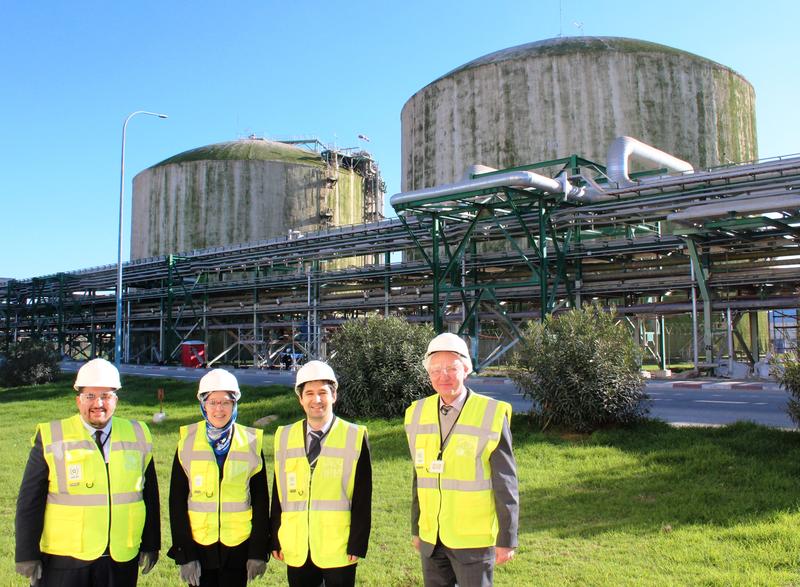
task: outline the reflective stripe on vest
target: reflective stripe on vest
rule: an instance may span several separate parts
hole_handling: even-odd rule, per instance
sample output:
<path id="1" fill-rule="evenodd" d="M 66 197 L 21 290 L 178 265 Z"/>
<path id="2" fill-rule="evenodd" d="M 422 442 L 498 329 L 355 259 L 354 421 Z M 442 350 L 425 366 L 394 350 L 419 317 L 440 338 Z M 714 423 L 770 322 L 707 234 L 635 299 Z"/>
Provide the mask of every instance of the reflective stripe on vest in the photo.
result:
<path id="1" fill-rule="evenodd" d="M 497 520 L 493 499 L 489 458 L 499 441 L 504 419 L 510 419 L 511 409 L 509 404 L 470 392 L 457 421 L 442 448 L 438 414 L 439 400 L 437 394 L 415 402 L 406 410 L 405 428 L 411 454 L 417 476 L 417 494 L 420 506 L 420 537 L 427 542 L 436 544 L 437 537 L 447 546 L 453 548 L 484 547 L 494 545 L 497 533 Z M 431 462 L 437 459 L 440 451 L 445 470 L 440 474 L 430 472 Z M 423 464 L 416 463 L 424 455 Z"/>
<path id="2" fill-rule="evenodd" d="M 209 545 L 219 541 L 228 546 L 237 546 L 250 536 L 252 525 L 252 511 L 249 488 L 250 479 L 262 469 L 261 455 L 264 433 L 260 430 L 235 424 L 230 448 L 224 464 L 222 482 L 220 486 L 219 469 L 215 456 L 205 434 L 206 422 L 201 422 L 180 428 L 180 438 L 178 446 L 178 457 L 189 484 L 187 507 L 193 539 L 200 544 Z"/>
<path id="3" fill-rule="evenodd" d="M 112 559 L 119 562 L 131 560 L 138 553 L 145 516 L 143 497 L 144 473 L 151 460 L 152 444 L 149 431 L 142 423 L 112 417 L 107 470 L 103 457 L 78 415 L 71 418 L 38 425 L 36 434 L 41 434 L 44 457 L 50 471 L 50 478 L 45 510 L 45 521 L 40 545 L 43 552 L 86 560 L 96 560 L 108 546 Z M 111 527 L 109 531 L 109 503 Z"/>
<path id="4" fill-rule="evenodd" d="M 366 429 L 336 417 L 329 431 L 323 438 L 319 457 L 312 472 L 306 456 L 306 441 L 302 421 L 278 429 L 276 433 L 275 468 L 279 496 L 282 512 L 279 539 L 286 563 L 291 566 L 303 566 L 311 549 L 311 560 L 320 568 L 332 568 L 353 564 L 347 558 L 346 548 L 349 537 L 351 503 L 355 479 L 355 472 Z"/>

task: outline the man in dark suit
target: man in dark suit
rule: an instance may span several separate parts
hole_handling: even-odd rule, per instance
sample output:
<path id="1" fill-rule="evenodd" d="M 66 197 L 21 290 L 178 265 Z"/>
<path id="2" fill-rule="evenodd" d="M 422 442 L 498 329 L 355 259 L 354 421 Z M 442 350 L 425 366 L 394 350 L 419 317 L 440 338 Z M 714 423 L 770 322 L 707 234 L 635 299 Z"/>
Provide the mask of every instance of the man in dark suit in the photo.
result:
<path id="1" fill-rule="evenodd" d="M 310 361 L 297 371 L 295 391 L 307 417 L 289 426 L 282 426 L 277 429 L 274 442 L 275 454 L 271 518 L 273 546 L 273 557 L 287 563 L 287 577 L 290 587 L 318 587 L 324 581 L 325 587 L 349 587 L 354 585 L 358 560 L 366 555 L 371 527 L 372 474 L 369 448 L 365 427 L 352 424 L 333 415 L 333 406 L 337 397 L 337 379 L 331 367 L 321 361 Z"/>
<path id="2" fill-rule="evenodd" d="M 16 570 L 37 587 L 78 587 L 95 586 L 134 587 L 138 579 L 137 562 L 145 575 L 155 566 L 160 548 L 160 512 L 158 488 L 152 456 L 152 439 L 145 423 L 113 417 L 117 402 L 117 392 L 121 387 L 118 370 L 105 359 L 93 359 L 80 368 L 75 381 L 77 415 L 68 418 L 38 425 L 21 484 L 16 511 Z"/>
<path id="3" fill-rule="evenodd" d="M 425 587 L 486 587 L 493 585 L 494 564 L 504 564 L 513 558 L 517 544 L 519 501 L 515 459 L 512 451 L 510 427 L 511 405 L 472 392 L 464 384 L 473 367 L 465 341 L 454 334 L 445 333 L 434 338 L 428 346 L 424 363 L 436 394 L 414 402 L 406 411 L 405 426 L 414 469 L 412 492 L 412 543 L 421 556 Z"/>

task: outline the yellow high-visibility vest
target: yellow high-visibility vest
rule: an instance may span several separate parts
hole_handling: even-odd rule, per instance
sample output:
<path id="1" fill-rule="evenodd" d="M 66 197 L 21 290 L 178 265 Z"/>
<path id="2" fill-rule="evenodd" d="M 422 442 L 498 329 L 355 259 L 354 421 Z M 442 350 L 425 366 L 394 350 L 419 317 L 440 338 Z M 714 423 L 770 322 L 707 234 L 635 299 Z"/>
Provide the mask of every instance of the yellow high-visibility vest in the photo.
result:
<path id="1" fill-rule="evenodd" d="M 152 458 L 152 439 L 148 428 L 144 423 L 113 417 L 108 447 L 109 461 L 107 470 L 102 454 L 78 415 L 65 419 L 39 424 L 36 433 L 41 435 L 44 457 L 49 469 L 49 484 L 40 547 L 42 552 L 86 560 L 98 559 L 109 546 L 111 557 L 118 562 L 128 561 L 138 555 L 145 518 L 145 505 L 143 499 L 144 473 Z"/>
<path id="2" fill-rule="evenodd" d="M 498 445 L 504 420 L 511 418 L 511 404 L 470 392 L 440 454 L 441 444 L 438 394 L 413 402 L 404 415 L 406 434 L 417 477 L 417 492 L 420 510 L 419 523 L 419 535 L 422 540 L 435 545 L 438 537 L 445 546 L 452 548 L 481 548 L 495 545 L 498 529 L 498 524 L 493 495 L 489 457 Z M 432 462 L 443 461 L 443 472 L 432 472 Z"/>
<path id="3" fill-rule="evenodd" d="M 193 539 L 199 544 L 208 545 L 220 542 L 227 546 L 237 546 L 250 537 L 252 526 L 252 510 L 249 487 L 250 479 L 262 469 L 262 459 L 263 431 L 234 423 L 230 448 L 223 467 L 223 477 L 220 485 L 219 469 L 215 456 L 206 436 L 206 422 L 202 421 L 191 425 L 181 427 L 178 448 L 178 459 L 189 481 L 188 512 Z"/>
<path id="4" fill-rule="evenodd" d="M 303 566 L 310 552 L 312 563 L 321 568 L 335 568 L 352 564 L 347 557 L 347 545 L 350 533 L 351 507 L 356 467 L 367 428 L 344 421 L 337 417 L 322 442 L 320 454 L 312 473 L 306 454 L 306 441 L 302 420 L 290 426 L 279 427 L 276 432 L 274 465 L 282 514 L 278 536 L 286 564 L 295 567 Z"/>

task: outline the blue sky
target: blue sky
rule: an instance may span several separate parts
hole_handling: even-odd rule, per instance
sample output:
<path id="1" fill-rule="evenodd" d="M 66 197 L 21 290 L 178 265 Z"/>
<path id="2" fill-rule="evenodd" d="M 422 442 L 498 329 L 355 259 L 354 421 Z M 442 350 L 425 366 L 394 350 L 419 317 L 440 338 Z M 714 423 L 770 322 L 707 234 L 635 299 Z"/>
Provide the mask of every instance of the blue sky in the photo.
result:
<path id="1" fill-rule="evenodd" d="M 303 1 L 117 1 L 0 1 L 0 70 L 3 82 L 0 94 L 0 277 L 24 278 L 116 262 L 121 126 L 128 113 L 142 109 L 168 113 L 168 120 L 139 116 L 129 123 L 126 158 L 126 233 L 129 229 L 130 181 L 137 172 L 183 150 L 254 134 L 276 139 L 313 137 L 341 147 L 359 146 L 358 134 L 371 138 L 366 146 L 380 162 L 389 195 L 400 190 L 400 110 L 407 99 L 422 87 L 461 64 L 495 50 L 547 38 L 578 35 L 631 37 L 670 45 L 722 63 L 744 75 L 755 87 L 760 157 L 800 152 L 800 66 L 799 4 L 796 0 L 643 2 L 639 0 L 425 1 L 340 3 Z M 122 258 L 128 259 L 128 236 Z"/>

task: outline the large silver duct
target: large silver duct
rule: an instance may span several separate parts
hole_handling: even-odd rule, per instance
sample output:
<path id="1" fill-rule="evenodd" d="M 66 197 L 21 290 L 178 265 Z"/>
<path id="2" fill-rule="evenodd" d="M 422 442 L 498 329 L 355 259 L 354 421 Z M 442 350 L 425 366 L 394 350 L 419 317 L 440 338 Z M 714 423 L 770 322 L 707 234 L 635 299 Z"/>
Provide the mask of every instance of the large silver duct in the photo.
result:
<path id="1" fill-rule="evenodd" d="M 561 181 L 543 176 L 529 171 L 514 171 L 483 177 L 479 177 L 458 182 L 439 186 L 395 194 L 390 199 L 390 203 L 393 207 L 403 204 L 415 203 L 419 204 L 435 200 L 440 198 L 465 192 L 504 187 L 527 188 L 534 188 L 549 193 L 559 193 L 565 191 L 565 180 Z"/>
<path id="2" fill-rule="evenodd" d="M 691 164 L 629 136 L 622 136 L 615 139 L 609 147 L 607 157 L 607 174 L 610 181 L 617 184 L 621 188 L 633 186 L 637 184 L 629 178 L 630 161 L 635 160 L 641 163 L 651 164 L 659 168 L 665 168 L 672 173 L 692 173 L 694 170 Z"/>
<path id="3" fill-rule="evenodd" d="M 472 165 L 466 169 L 463 181 L 395 194 L 389 199 L 392 206 L 411 203 L 421 203 L 464 192 L 503 187 L 534 188 L 547 193 L 562 193 L 570 200 L 591 203 L 613 199 L 596 181 L 589 177 L 581 177 L 589 185 L 580 188 L 574 187 L 564 173 L 553 179 L 528 171 L 518 171 L 502 173 L 486 176 L 480 175 L 495 171 L 494 168 L 482 165 Z M 628 136 L 623 136 L 615 139 L 609 147 L 607 161 L 607 172 L 609 183 L 621 188 L 637 185 L 629 176 L 630 160 L 654 165 L 658 168 L 665 168 L 672 173 L 691 173 L 695 170 L 690 164 L 669 154 Z"/>

